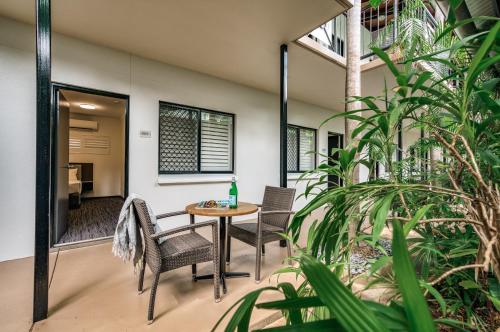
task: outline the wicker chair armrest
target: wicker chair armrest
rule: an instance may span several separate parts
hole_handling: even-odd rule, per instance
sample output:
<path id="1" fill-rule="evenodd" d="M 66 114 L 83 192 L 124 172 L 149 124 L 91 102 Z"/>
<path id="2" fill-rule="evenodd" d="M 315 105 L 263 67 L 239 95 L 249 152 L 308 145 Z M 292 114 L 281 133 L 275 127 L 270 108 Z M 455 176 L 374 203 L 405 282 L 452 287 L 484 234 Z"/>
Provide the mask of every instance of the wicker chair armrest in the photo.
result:
<path id="1" fill-rule="evenodd" d="M 291 215 L 295 214 L 295 211 L 281 210 L 276 210 L 274 211 L 263 211 L 259 212 L 260 214 L 264 216 L 265 215 L 285 214 Z"/>
<path id="2" fill-rule="evenodd" d="M 156 216 L 156 219 L 161 219 L 176 216 L 187 214 L 187 211 L 185 210 L 181 210 L 183 211 L 178 211 L 172 212 L 161 214 Z"/>
<path id="3" fill-rule="evenodd" d="M 217 224 L 217 220 L 213 219 L 215 220 L 210 220 L 193 224 L 182 226 L 167 230 L 156 233 L 151 236 L 151 238 L 155 240 L 160 238 L 163 237 L 190 230 L 197 228 L 216 225 Z"/>

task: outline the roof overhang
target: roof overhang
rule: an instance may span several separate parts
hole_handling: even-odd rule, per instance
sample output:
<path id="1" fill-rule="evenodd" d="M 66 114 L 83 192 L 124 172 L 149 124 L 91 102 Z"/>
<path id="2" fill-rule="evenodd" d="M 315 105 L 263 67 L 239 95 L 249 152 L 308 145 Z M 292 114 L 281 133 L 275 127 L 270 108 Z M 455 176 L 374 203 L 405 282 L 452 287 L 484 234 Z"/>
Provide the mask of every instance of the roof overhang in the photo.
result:
<path id="1" fill-rule="evenodd" d="M 338 15 L 352 5 L 350 0 L 245 0 L 182 0 L 151 0 L 147 1 L 99 0 L 52 0 L 52 27 L 55 32 L 143 57 L 178 66 L 274 93 L 279 93 L 279 46 L 284 43 L 289 43 L 289 97 L 329 108 L 338 108 L 338 98 L 331 97 L 331 87 L 324 87 L 330 80 L 326 75 L 334 75 L 336 82 L 344 82 L 342 70 L 328 68 L 312 54 L 292 43 L 322 23 Z M 0 5 L 0 15 L 33 24 L 35 6 L 33 0 L 1 0 Z"/>

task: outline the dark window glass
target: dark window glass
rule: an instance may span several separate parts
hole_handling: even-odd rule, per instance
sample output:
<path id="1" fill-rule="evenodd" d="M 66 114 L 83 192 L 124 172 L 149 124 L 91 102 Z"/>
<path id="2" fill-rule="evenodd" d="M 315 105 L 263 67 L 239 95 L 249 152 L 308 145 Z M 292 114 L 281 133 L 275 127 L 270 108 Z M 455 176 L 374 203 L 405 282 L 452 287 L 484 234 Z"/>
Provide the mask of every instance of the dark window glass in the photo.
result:
<path id="1" fill-rule="evenodd" d="M 316 167 L 316 156 L 315 152 L 316 148 L 316 130 L 314 129 L 288 125 L 287 132 L 287 168 L 288 172 L 303 172 L 311 170 Z"/>
<path id="2" fill-rule="evenodd" d="M 159 123 L 159 174 L 178 173 L 229 173 L 233 171 L 233 151 L 234 119 L 233 115 L 181 105 L 160 102 Z"/>

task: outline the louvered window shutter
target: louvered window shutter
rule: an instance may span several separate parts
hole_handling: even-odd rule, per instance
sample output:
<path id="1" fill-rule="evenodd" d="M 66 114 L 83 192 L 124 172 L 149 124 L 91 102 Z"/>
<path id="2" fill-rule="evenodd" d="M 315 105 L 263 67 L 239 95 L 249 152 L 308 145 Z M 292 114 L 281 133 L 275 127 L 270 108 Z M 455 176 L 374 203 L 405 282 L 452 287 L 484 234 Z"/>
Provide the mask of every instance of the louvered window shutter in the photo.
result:
<path id="1" fill-rule="evenodd" d="M 311 170 L 316 167 L 316 130 L 292 125 L 288 125 L 287 130 L 287 172 L 302 172 Z"/>
<path id="2" fill-rule="evenodd" d="M 314 169 L 315 165 L 315 141 L 316 139 L 314 130 L 306 129 L 300 129 L 300 144 L 299 152 L 300 158 L 299 171 L 308 171 Z"/>
<path id="3" fill-rule="evenodd" d="M 200 168 L 202 172 L 227 172 L 232 170 L 232 162 L 233 158 L 232 154 L 233 120 L 232 116 L 217 113 L 205 112 L 201 112 L 201 143 L 200 147 L 201 153 L 201 161 Z"/>
<path id="4" fill-rule="evenodd" d="M 234 117 L 230 114 L 170 103 L 160 102 L 159 127 L 159 174 L 177 173 L 181 174 L 192 173 L 202 173 L 233 172 L 233 145 Z"/>

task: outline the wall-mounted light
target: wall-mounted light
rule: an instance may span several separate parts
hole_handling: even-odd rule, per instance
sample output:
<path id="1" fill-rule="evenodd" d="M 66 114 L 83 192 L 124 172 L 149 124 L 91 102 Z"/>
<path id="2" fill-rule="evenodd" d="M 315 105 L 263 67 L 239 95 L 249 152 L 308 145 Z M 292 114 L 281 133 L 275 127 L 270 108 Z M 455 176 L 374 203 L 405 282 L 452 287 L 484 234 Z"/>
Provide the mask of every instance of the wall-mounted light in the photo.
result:
<path id="1" fill-rule="evenodd" d="M 93 110 L 96 109 L 96 106 L 92 104 L 80 104 L 79 107 L 85 109 L 89 110 Z"/>

